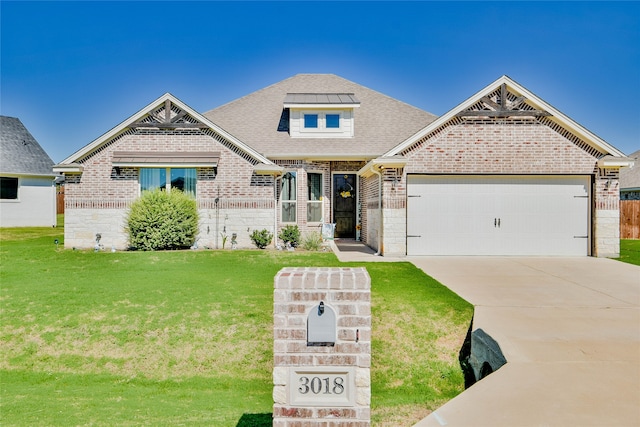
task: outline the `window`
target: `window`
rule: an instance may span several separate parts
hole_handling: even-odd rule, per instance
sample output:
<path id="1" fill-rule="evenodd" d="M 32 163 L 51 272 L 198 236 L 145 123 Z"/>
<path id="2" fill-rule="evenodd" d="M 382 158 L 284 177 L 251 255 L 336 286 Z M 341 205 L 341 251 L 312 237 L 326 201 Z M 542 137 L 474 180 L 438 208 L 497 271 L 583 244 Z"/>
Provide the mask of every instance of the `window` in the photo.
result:
<path id="1" fill-rule="evenodd" d="M 318 114 L 305 114 L 304 117 L 304 128 L 318 128 Z"/>
<path id="2" fill-rule="evenodd" d="M 196 193 L 196 168 L 140 168 L 140 185 L 141 191 L 151 190 L 159 188 L 170 192 L 173 187 L 195 197 Z"/>
<path id="3" fill-rule="evenodd" d="M 340 115 L 338 114 L 326 114 L 325 118 L 326 122 L 326 128 L 340 128 Z"/>
<path id="4" fill-rule="evenodd" d="M 282 206 L 282 222 L 296 222 L 296 172 L 288 172 L 283 175 L 282 182 L 281 198 Z"/>
<path id="5" fill-rule="evenodd" d="M 18 200 L 18 178 L 8 177 L 0 177 L 0 199 L 7 200 Z"/>
<path id="6" fill-rule="evenodd" d="M 322 222 L 323 213 L 322 190 L 322 173 L 308 173 L 307 176 L 308 196 L 307 209 L 307 222 Z"/>

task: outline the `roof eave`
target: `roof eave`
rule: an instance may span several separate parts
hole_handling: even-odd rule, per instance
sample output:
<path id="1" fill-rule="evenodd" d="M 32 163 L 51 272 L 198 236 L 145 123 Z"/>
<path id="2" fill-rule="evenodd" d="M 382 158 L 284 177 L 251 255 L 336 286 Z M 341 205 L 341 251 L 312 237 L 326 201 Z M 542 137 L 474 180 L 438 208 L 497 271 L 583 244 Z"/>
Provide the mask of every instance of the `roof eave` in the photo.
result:
<path id="1" fill-rule="evenodd" d="M 282 175 L 284 171 L 283 167 L 272 164 L 256 164 L 253 169 L 256 174 L 261 175 L 273 175 L 275 176 Z"/>
<path id="2" fill-rule="evenodd" d="M 407 160 L 405 157 L 398 155 L 386 157 L 384 156 L 375 158 L 371 160 L 357 172 L 359 176 L 367 177 L 373 174 L 373 171 L 379 171 L 383 170 L 387 168 L 403 168 L 407 165 Z"/>
<path id="3" fill-rule="evenodd" d="M 80 164 L 76 163 L 72 163 L 64 164 L 60 163 L 62 164 L 54 165 L 53 168 L 53 172 L 60 173 L 82 173 L 84 168 L 84 166 Z"/>
<path id="4" fill-rule="evenodd" d="M 635 163 L 634 159 L 629 158 L 625 157 L 616 157 L 611 155 L 607 155 L 599 159 L 597 163 L 598 168 L 617 168 L 626 167 L 633 168 Z"/>

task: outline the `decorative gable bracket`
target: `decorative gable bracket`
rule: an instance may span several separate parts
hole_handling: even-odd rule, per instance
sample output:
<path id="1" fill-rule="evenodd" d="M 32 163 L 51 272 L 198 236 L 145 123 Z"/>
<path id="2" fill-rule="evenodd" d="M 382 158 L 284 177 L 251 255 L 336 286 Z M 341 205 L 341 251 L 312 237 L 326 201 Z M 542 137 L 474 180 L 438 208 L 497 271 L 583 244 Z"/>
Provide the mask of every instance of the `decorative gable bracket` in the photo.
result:
<path id="1" fill-rule="evenodd" d="M 149 128 L 170 129 L 187 128 L 206 129 L 208 126 L 193 119 L 187 112 L 172 104 L 171 100 L 166 99 L 163 107 L 148 111 L 147 116 L 143 119 L 129 125 L 132 128 Z"/>
<path id="2" fill-rule="evenodd" d="M 515 116 L 540 117 L 553 115 L 547 111 L 534 109 L 525 103 L 527 97 L 521 96 L 511 99 L 505 83 L 500 86 L 499 92 L 494 96 L 485 96 L 480 99 L 480 102 L 476 103 L 473 108 L 456 114 L 457 117 L 490 117 L 503 118 Z M 512 94 L 511 98 L 515 97 Z M 496 99 L 491 99 L 493 97 Z"/>

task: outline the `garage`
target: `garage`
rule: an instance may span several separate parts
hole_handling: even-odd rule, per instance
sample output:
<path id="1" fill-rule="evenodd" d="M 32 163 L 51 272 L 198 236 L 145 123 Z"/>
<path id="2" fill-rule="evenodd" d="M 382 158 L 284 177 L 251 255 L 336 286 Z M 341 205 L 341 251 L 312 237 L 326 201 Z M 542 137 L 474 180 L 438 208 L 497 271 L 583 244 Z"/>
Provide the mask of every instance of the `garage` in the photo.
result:
<path id="1" fill-rule="evenodd" d="M 444 255 L 585 256 L 590 255 L 590 235 L 591 177 L 587 175 L 408 175 L 407 180 L 407 255 Z"/>

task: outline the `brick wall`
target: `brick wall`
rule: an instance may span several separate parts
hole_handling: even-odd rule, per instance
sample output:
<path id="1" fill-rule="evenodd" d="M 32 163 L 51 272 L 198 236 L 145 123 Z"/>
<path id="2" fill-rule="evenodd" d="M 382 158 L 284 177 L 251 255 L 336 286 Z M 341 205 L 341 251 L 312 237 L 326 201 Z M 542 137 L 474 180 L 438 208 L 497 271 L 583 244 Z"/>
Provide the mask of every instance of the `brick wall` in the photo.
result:
<path id="1" fill-rule="evenodd" d="M 253 163 L 210 130 L 186 129 L 167 131 L 148 129 L 128 130 L 109 141 L 99 150 L 81 160 L 85 171 L 80 175 L 67 175 L 65 186 L 66 195 L 65 210 L 65 247 L 92 248 L 96 231 L 105 234 L 117 249 L 125 249 L 127 238 L 124 228 L 126 212 L 132 201 L 139 197 L 139 168 L 121 167 L 118 172 L 112 165 L 113 151 L 220 151 L 220 159 L 217 169 L 210 167 L 197 168 L 197 198 L 200 215 L 199 246 L 204 247 L 221 247 L 222 233 L 227 233 L 229 246 L 232 232 L 238 233 L 238 247 L 253 247 L 248 237 L 250 230 L 266 228 L 273 232 L 275 219 L 273 177 L 253 174 Z M 215 198 L 219 198 L 219 210 L 215 209 Z"/>
<path id="2" fill-rule="evenodd" d="M 285 268 L 278 273 L 274 281 L 274 387 L 273 391 L 274 403 L 273 411 L 275 427 L 309 426 L 341 426 L 368 427 L 370 423 L 370 400 L 371 330 L 370 279 L 365 268 Z M 292 387 L 299 387 L 299 383 L 291 383 L 292 371 L 304 369 L 326 371 L 349 369 L 354 390 L 343 390 L 354 393 L 350 403 L 338 406 L 324 403 L 322 392 L 317 396 L 321 404 L 295 405 L 291 396 Z M 334 346 L 309 346 L 307 342 L 307 320 L 309 313 L 319 305 L 321 300 L 336 312 L 336 341 Z"/>
<path id="3" fill-rule="evenodd" d="M 592 195 L 593 205 L 593 256 L 615 256 L 619 251 L 619 232 L 615 232 L 615 218 L 618 211 L 617 170 L 600 170 L 596 167 L 597 159 L 603 154 L 547 119 L 488 119 L 470 118 L 456 120 L 432 133 L 402 153 L 409 160 L 399 180 L 391 190 L 388 174 L 385 178 L 384 195 L 386 208 L 394 210 L 384 213 L 394 219 L 389 225 L 385 220 L 385 228 L 383 246 L 391 250 L 387 254 L 406 254 L 406 244 L 402 244 L 406 230 L 406 208 L 396 201 L 406 199 L 406 175 L 414 173 L 447 174 L 571 174 L 592 175 L 596 184 Z M 605 183 L 609 183 L 609 187 L 605 188 Z"/>

